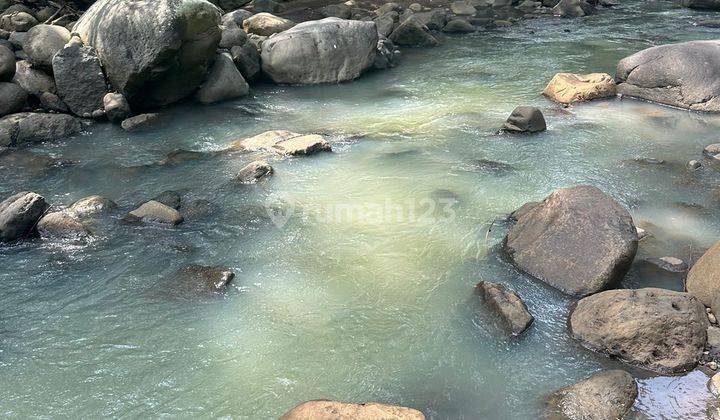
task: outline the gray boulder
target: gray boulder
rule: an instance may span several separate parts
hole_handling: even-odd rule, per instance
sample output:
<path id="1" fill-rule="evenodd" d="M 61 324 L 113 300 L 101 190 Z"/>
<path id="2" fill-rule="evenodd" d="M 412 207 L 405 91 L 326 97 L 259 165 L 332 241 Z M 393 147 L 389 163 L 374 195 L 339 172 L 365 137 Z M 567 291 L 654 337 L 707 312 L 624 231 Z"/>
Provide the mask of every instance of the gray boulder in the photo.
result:
<path id="1" fill-rule="evenodd" d="M 418 47 L 431 46 L 437 46 L 439 43 L 435 37 L 431 34 L 429 32 L 428 28 L 414 16 L 410 16 L 402 21 L 393 31 L 389 37 L 395 44 L 403 46 L 414 46 Z"/>
<path id="2" fill-rule="evenodd" d="M 33 231 L 37 222 L 49 207 L 44 198 L 36 193 L 28 192 L 21 192 L 10 197 L 0 203 L 0 241 L 5 243 L 15 241 L 27 235 Z"/>
<path id="3" fill-rule="evenodd" d="M 0 45 L 0 82 L 7 82 L 12 80 L 15 74 L 16 68 L 16 63 L 15 56 L 12 50 L 5 46 Z"/>
<path id="4" fill-rule="evenodd" d="M 218 46 L 220 48 L 226 49 L 230 49 L 236 46 L 240 46 L 247 43 L 247 35 L 245 31 L 239 26 L 233 22 L 228 22 L 230 23 L 221 26 L 221 40 Z"/>
<path id="5" fill-rule="evenodd" d="M 177 225 L 183 222 L 183 216 L 175 209 L 164 204 L 154 201 L 149 201 L 132 211 L 126 216 L 126 220 L 136 222 L 134 221 L 173 225 Z"/>
<path id="6" fill-rule="evenodd" d="M 682 0 L 682 6 L 694 9 L 707 10 L 720 10 L 720 0 Z"/>
<path id="7" fill-rule="evenodd" d="M 47 214 L 38 221 L 37 228 L 38 232 L 42 238 L 47 239 L 75 239 L 73 240 L 83 239 L 91 236 L 89 229 L 81 222 L 77 220 L 68 213 L 63 211 L 59 211 Z"/>
<path id="8" fill-rule="evenodd" d="M 73 203 L 67 210 L 67 211 L 72 217 L 82 219 L 111 213 L 117 209 L 118 205 L 113 201 L 104 197 L 96 195 L 92 195 L 81 199 Z"/>
<path id="9" fill-rule="evenodd" d="M 186 293 L 191 292 L 199 294 L 217 294 L 225 292 L 229 283 L 233 280 L 235 276 L 234 272 L 225 267 L 213 267 L 197 265 L 191 265 L 179 271 L 175 277 L 176 289 Z"/>
<path id="10" fill-rule="evenodd" d="M 27 54 L 33 66 L 48 69 L 52 68 L 52 61 L 55 54 L 62 49 L 65 44 L 70 40 L 70 32 L 65 28 L 61 26 L 41 24 L 34 27 L 28 31 L 27 37 L 23 44 L 23 49 Z"/>
<path id="11" fill-rule="evenodd" d="M 26 32 L 39 23 L 37 19 L 29 13 L 23 11 L 8 13 L 7 10 L 4 14 L 0 15 L 0 29 L 2 29 L 11 32 Z"/>
<path id="12" fill-rule="evenodd" d="M 465 19 L 460 18 L 456 18 L 449 21 L 442 29 L 443 32 L 450 33 L 468 33 L 475 32 L 476 28 L 469 22 Z"/>
<path id="13" fill-rule="evenodd" d="M 30 63 L 25 60 L 17 61 L 16 67 L 16 71 L 13 82 L 19 85 L 29 93 L 38 97 L 46 92 L 56 94 L 57 92 L 56 86 L 53 77 L 42 71 L 32 67 Z"/>
<path id="14" fill-rule="evenodd" d="M 447 21 L 447 15 L 444 9 L 434 9 L 427 12 L 416 13 L 415 17 L 429 29 L 432 30 L 439 30 L 443 29 L 446 25 Z"/>
<path id="15" fill-rule="evenodd" d="M 580 382 L 553 392 L 548 399 L 550 412 L 547 418 L 560 418 L 574 420 L 597 419 L 606 419 L 610 420 L 625 418 L 634 404 L 638 394 L 638 386 L 632 375 L 622 370 L 611 370 L 598 373 Z"/>
<path id="16" fill-rule="evenodd" d="M 71 42 L 57 53 L 52 60 L 52 66 L 58 93 L 60 97 L 73 113 L 80 116 L 89 116 L 94 112 L 103 108 L 103 99 L 107 91 L 107 86 L 100 61 L 92 47 L 83 46 L 79 41 Z"/>
<path id="17" fill-rule="evenodd" d="M 537 107 L 523 106 L 518 106 L 512 113 L 503 126 L 503 131 L 515 133 L 534 133 L 544 131 L 547 129 L 544 117 L 541 111 Z"/>
<path id="18" fill-rule="evenodd" d="M 52 111 L 63 113 L 69 113 L 70 111 L 66 104 L 55 94 L 48 92 L 43 92 L 38 98 L 42 108 L 47 110 Z"/>
<path id="19" fill-rule="evenodd" d="M 252 16 L 254 14 L 247 10 L 242 9 L 238 9 L 231 12 L 227 13 L 221 17 L 221 25 L 226 26 L 233 24 L 238 27 L 242 28 L 244 20 Z"/>
<path id="20" fill-rule="evenodd" d="M 262 69 L 275 83 L 288 84 L 304 84 L 337 83 L 352 80 L 358 77 L 374 63 L 378 41 L 378 35 L 375 24 L 371 22 L 327 18 L 317 21 L 305 22 L 267 39 L 262 45 Z"/>
<path id="21" fill-rule="evenodd" d="M 580 300 L 570 316 L 570 325 L 572 336 L 588 348 L 642 368 L 665 374 L 679 373 L 693 369 L 702 355 L 707 337 L 707 329 L 709 324 L 704 306 L 696 297 L 690 294 L 655 288 L 646 288 L 635 290 L 609 290 Z"/>
<path id="22" fill-rule="evenodd" d="M 698 111 L 720 112 L 720 41 L 696 41 L 658 46 L 646 49 L 621 60 L 617 67 L 618 93 L 627 96 Z"/>
<path id="23" fill-rule="evenodd" d="M 614 200 L 594 186 L 578 186 L 556 190 L 542 202 L 518 216 L 517 223 L 511 228 L 504 242 L 504 250 L 512 262 L 522 271 L 570 295 L 584 296 L 596 293 L 618 283 L 624 276 L 634 259 L 638 245 L 637 232 L 630 214 Z"/>
<path id="24" fill-rule="evenodd" d="M 249 86 L 235 65 L 229 53 L 219 53 L 212 68 L 205 81 L 196 94 L 196 98 L 200 103 L 209 104 L 226 100 L 235 99 L 249 94 Z"/>
<path id="25" fill-rule="evenodd" d="M 385 37 L 389 36 L 395 28 L 399 19 L 399 14 L 395 11 L 390 11 L 374 19 L 377 29 L 379 35 Z"/>
<path id="26" fill-rule="evenodd" d="M 266 162 L 261 160 L 252 162 L 241 169 L 235 177 L 235 181 L 244 184 L 250 184 L 258 181 L 273 174 L 273 168 Z"/>
<path id="27" fill-rule="evenodd" d="M 10 83 L 0 82 L 0 117 L 22 111 L 28 99 L 28 95 L 26 91 L 16 84 Z"/>
<path id="28" fill-rule="evenodd" d="M 78 133 L 82 130 L 82 126 L 79 120 L 71 115 L 59 114 L 31 113 L 17 113 L 0 118 L 0 146 L 14 146 L 25 143 L 29 143 L 51 141 L 73 135 Z"/>
<path id="29" fill-rule="evenodd" d="M 166 190 L 154 197 L 152 200 L 165 205 L 174 209 L 179 210 L 182 204 L 182 197 L 180 193 L 176 191 L 172 190 Z"/>
<path id="30" fill-rule="evenodd" d="M 121 126 L 123 129 L 130 132 L 148 128 L 150 126 L 161 116 L 157 113 L 146 113 L 130 117 L 122 121 Z"/>
<path id="31" fill-rule="evenodd" d="M 129 2 L 125 0 L 98 0 L 81 17 L 74 29 L 81 37 L 84 45 L 94 47 L 104 67 L 107 76 L 115 90 L 123 94 L 133 107 L 142 108 L 156 107 L 172 103 L 191 95 L 203 80 L 210 66 L 221 38 L 219 25 L 220 15 L 218 8 L 205 0 L 141 0 Z"/>
<path id="32" fill-rule="evenodd" d="M 245 80 L 250 81 L 257 79 L 261 71 L 261 63 L 260 54 L 255 46 L 251 42 L 247 42 L 241 46 L 232 47 L 230 51 L 233 61 Z"/>
<path id="33" fill-rule="evenodd" d="M 696 296 L 707 306 L 713 305 L 713 309 L 720 309 L 720 307 L 716 307 L 715 302 L 720 295 L 720 241 L 717 242 L 700 257 L 689 272 L 686 281 L 686 290 Z"/>
<path id="34" fill-rule="evenodd" d="M 552 11 L 554 15 L 566 18 L 580 17 L 590 15 L 594 12 L 594 7 L 589 3 L 583 0 L 561 0 L 553 7 Z"/>
<path id="35" fill-rule="evenodd" d="M 352 14 L 352 8 L 344 3 L 337 4 L 328 5 L 320 9 L 321 14 L 325 17 L 334 17 L 344 19 L 350 19 Z"/>
<path id="36" fill-rule="evenodd" d="M 524 332 L 534 322 L 534 317 L 531 315 L 522 299 L 513 291 L 506 288 L 501 284 L 483 281 L 476 286 L 485 302 L 496 312 L 501 316 L 513 335 L 518 335 Z"/>
<path id="37" fill-rule="evenodd" d="M 129 103 L 121 93 L 107 93 L 103 98 L 103 106 L 108 120 L 114 123 L 120 123 L 131 116 L 132 112 Z"/>

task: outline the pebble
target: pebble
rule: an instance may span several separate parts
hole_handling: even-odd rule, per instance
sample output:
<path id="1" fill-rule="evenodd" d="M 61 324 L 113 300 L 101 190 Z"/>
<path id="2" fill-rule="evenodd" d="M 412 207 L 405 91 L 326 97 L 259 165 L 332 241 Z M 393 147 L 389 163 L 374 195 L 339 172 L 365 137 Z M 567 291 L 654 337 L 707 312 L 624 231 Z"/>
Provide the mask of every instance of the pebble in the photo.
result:
<path id="1" fill-rule="evenodd" d="M 695 160 L 690 160 L 687 164 L 688 169 L 693 170 L 695 170 L 700 169 L 701 165 L 701 164 L 699 161 Z"/>

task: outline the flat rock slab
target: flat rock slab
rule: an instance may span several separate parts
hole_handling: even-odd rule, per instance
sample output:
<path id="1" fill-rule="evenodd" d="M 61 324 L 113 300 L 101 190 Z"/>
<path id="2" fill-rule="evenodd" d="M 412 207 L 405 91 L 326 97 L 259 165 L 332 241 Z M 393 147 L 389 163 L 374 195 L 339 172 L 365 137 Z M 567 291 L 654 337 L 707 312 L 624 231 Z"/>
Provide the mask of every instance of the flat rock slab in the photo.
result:
<path id="1" fill-rule="evenodd" d="M 707 338 L 707 329 L 709 324 L 704 306 L 695 296 L 685 293 L 653 288 L 634 290 L 609 290 L 580 300 L 570 316 L 570 325 L 572 336 L 588 348 L 619 359 L 636 366 L 663 374 L 679 373 L 693 369 L 701 358 Z"/>
<path id="2" fill-rule="evenodd" d="M 563 104 L 567 104 L 598 99 L 615 97 L 617 93 L 617 88 L 614 80 L 609 74 L 603 73 L 580 74 L 564 73 L 557 73 L 545 88 L 543 94 L 554 101 Z"/>
<path id="3" fill-rule="evenodd" d="M 308 135 L 282 130 L 273 130 L 245 139 L 236 141 L 231 144 L 230 148 L 235 150 L 256 151 L 264 151 L 291 156 L 311 155 L 317 153 L 325 151 L 331 151 L 331 146 L 322 136 L 312 134 Z"/>
<path id="4" fill-rule="evenodd" d="M 504 244 L 504 250 L 512 262 L 522 271 L 570 295 L 581 297 L 596 293 L 618 283 L 628 270 L 636 254 L 638 245 L 637 232 L 630 214 L 617 202 L 597 188 L 589 185 L 556 190 L 541 203 L 525 209 L 522 213 L 516 212 L 517 222 L 509 231 Z"/>
<path id="5" fill-rule="evenodd" d="M 500 284 L 485 281 L 481 281 L 476 287 L 487 304 L 496 312 L 500 315 L 509 328 L 513 335 L 518 335 L 524 332 L 531 325 L 534 320 L 527 307 L 520 297 L 513 291 Z"/>
<path id="6" fill-rule="evenodd" d="M 638 395 L 637 383 L 630 374 L 622 370 L 611 370 L 596 374 L 580 382 L 556 391 L 549 396 L 548 400 L 549 408 L 549 418 L 558 418 L 578 420 L 585 419 L 621 419 L 630 411 Z"/>
<path id="7" fill-rule="evenodd" d="M 304 403 L 294 408 L 280 417 L 280 420 L 306 420 L 310 419 L 317 420 L 374 420 L 378 419 L 399 420 L 424 420 L 425 416 L 420 411 L 410 408 L 374 403 L 357 404 L 323 400 L 317 400 Z"/>

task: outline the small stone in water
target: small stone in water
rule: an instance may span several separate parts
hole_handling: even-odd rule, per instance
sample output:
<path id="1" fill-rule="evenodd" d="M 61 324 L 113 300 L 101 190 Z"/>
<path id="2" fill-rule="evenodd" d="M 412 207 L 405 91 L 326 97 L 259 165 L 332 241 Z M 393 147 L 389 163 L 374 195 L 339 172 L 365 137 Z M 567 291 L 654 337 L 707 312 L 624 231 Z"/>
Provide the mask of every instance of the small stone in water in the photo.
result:
<path id="1" fill-rule="evenodd" d="M 690 160 L 687 164 L 688 169 L 692 170 L 696 170 L 700 168 L 701 166 L 700 162 L 699 162 L 696 160 Z"/>

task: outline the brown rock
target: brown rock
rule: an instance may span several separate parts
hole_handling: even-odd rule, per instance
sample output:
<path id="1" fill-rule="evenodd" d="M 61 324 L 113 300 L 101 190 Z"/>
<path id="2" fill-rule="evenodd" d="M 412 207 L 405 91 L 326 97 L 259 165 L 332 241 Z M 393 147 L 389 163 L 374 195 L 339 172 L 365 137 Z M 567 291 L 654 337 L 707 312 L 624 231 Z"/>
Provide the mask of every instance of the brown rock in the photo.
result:
<path id="1" fill-rule="evenodd" d="M 485 302 L 489 304 L 494 311 L 498 313 L 509 327 L 513 335 L 518 335 L 525 331 L 533 322 L 534 318 L 530 313 L 522 300 L 514 291 L 506 289 L 503 285 L 485 281 L 481 281 L 476 287 L 481 293 Z"/>
<path id="2" fill-rule="evenodd" d="M 720 241 L 712 246 L 695 264 L 691 269 L 688 274 L 686 282 L 686 290 L 699 298 L 705 306 L 712 306 L 713 300 L 720 290 Z"/>
<path id="3" fill-rule="evenodd" d="M 424 420 L 425 416 L 420 411 L 410 408 L 374 403 L 356 404 L 322 400 L 316 400 L 307 402 L 299 405 L 280 417 L 280 420 L 373 420 L 381 419 L 388 420 Z"/>
<path id="4" fill-rule="evenodd" d="M 559 73 L 554 76 L 545 89 L 543 93 L 546 97 L 563 104 L 569 104 L 575 102 L 614 97 L 617 92 L 616 86 L 614 80 L 609 74 L 603 73 L 579 74 L 563 73 Z"/>
<path id="5" fill-rule="evenodd" d="M 576 384 L 561 389 L 551 394 L 548 400 L 551 413 L 550 417 L 577 420 L 599 420 L 603 419 L 612 420 L 623 418 L 631 409 L 638 394 L 637 384 L 632 376 L 623 370 L 611 370 L 596 374 Z"/>

